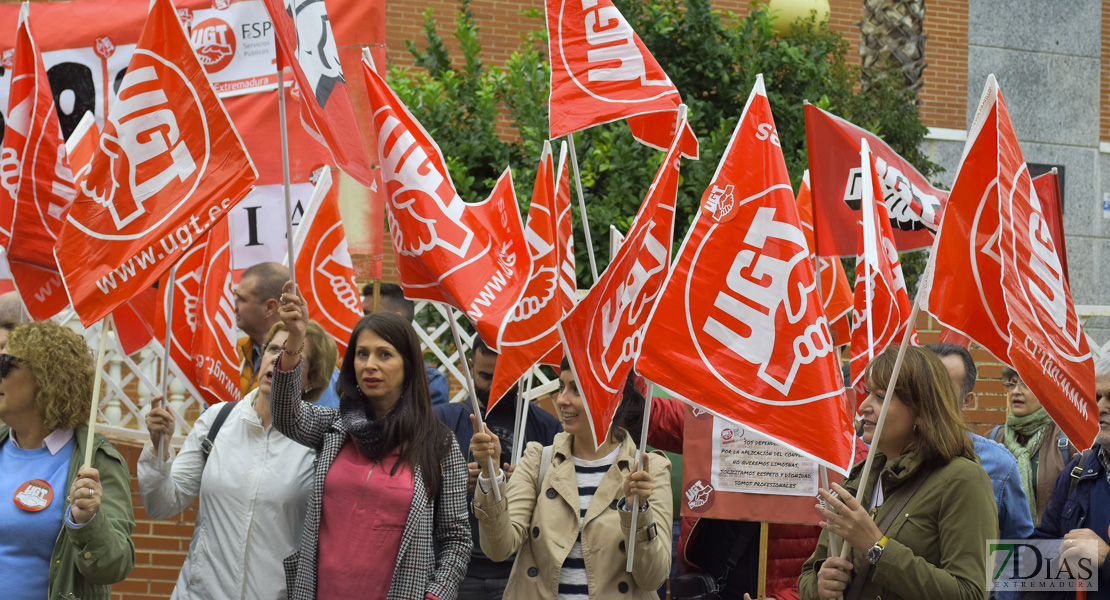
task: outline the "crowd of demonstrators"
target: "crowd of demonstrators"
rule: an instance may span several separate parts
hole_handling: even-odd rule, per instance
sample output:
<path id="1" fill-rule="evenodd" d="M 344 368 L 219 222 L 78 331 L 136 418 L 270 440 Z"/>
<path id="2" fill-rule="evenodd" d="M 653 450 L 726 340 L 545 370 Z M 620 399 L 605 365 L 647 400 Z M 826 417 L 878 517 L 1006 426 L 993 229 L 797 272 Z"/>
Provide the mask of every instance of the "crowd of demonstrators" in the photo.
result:
<path id="1" fill-rule="evenodd" d="M 1060 428 L 1052 419 L 1018 373 L 1010 367 L 1002 367 L 1003 384 L 1006 390 L 1009 410 L 1005 424 L 994 428 L 987 437 L 1003 444 L 1016 458 L 1023 486 L 1034 525 L 1039 522 L 1052 498 L 1054 485 L 1065 466 L 1077 452 Z"/>
<path id="2" fill-rule="evenodd" d="M 803 567 L 799 583 L 800 597 L 806 600 L 827 600 L 839 597 L 884 597 L 914 599 L 981 599 L 986 597 L 986 540 L 997 536 L 996 510 L 990 481 L 979 464 L 963 421 L 949 374 L 936 355 L 923 348 L 908 347 L 891 397 L 883 397 L 893 370 L 897 348 L 891 348 L 873 360 L 864 374 L 868 394 L 859 407 L 864 420 L 864 441 L 871 444 L 877 419 L 884 403 L 888 403 L 882 437 L 875 442 L 877 452 L 867 480 L 862 482 L 862 464 L 855 467 L 843 486 L 835 484 L 818 493 L 827 506 L 816 506 L 825 519 L 818 547 Z M 849 559 L 830 554 L 829 535 L 834 534 L 849 545 Z M 856 502 L 854 495 L 862 485 L 864 503 Z"/>
<path id="3" fill-rule="evenodd" d="M 1081 552 L 1080 542 L 1087 542 L 1095 547 L 1098 592 L 1087 592 L 1088 600 L 1110 600 L 1110 355 L 1103 355 L 1095 364 L 1096 386 L 1099 415 L 1099 431 L 1091 448 L 1072 459 L 1056 480 L 1052 498 L 1032 535 L 1033 539 L 1062 539 L 1060 550 L 1060 562 L 1075 557 Z M 1073 596 L 1070 592 L 1028 594 L 1029 599 L 1064 600 Z"/>
<path id="4" fill-rule="evenodd" d="M 272 426 L 271 399 L 273 366 L 289 335 L 282 321 L 275 323 L 264 341 L 258 386 L 239 402 L 226 403 L 200 414 L 176 458 L 168 447 L 163 461 L 158 460 L 158 448 L 174 433 L 173 413 L 158 405 L 161 397 L 156 397 L 145 420 L 152 442 L 143 449 L 138 462 L 138 478 L 144 509 L 152 519 L 170 518 L 200 498 L 193 536 L 172 599 L 281 598 L 288 596 L 282 561 L 296 551 L 305 520 L 317 452 L 286 437 Z M 313 320 L 305 324 L 304 364 L 300 398 L 306 402 L 315 402 L 326 388 L 338 356 L 335 341 Z"/>
<path id="5" fill-rule="evenodd" d="M 131 538 L 134 524 L 128 468 L 125 460 L 100 434 L 94 435 L 91 467 L 84 466 L 94 373 L 91 351 L 80 334 L 49 321 L 16 326 L 0 359 L 0 430 L 0 499 L 0 572 L 4 598 L 11 600 L 54 598 L 108 598 L 111 585 L 126 578 L 134 566 L 135 550 Z"/>
<path id="6" fill-rule="evenodd" d="M 433 416 L 420 346 L 410 321 L 391 313 L 375 313 L 361 319 L 352 332 L 337 384 L 341 407 L 337 409 L 310 405 L 300 401 L 307 306 L 287 283 L 279 310 L 288 332 L 284 350 L 277 357 L 272 376 L 271 407 L 275 426 L 285 435 L 317 452 L 306 518 L 297 552 L 284 561 L 289 595 L 292 600 L 337 599 L 395 600 L 422 598 L 454 599 L 469 562 L 471 542 L 466 510 L 466 465 L 452 433 Z M 390 585 L 367 585 L 388 580 Z"/>
<path id="7" fill-rule="evenodd" d="M 478 403 L 484 417 L 484 424 L 498 438 L 501 445 L 501 454 L 494 459 L 502 466 L 508 478 L 512 476 L 511 453 L 514 443 L 517 395 L 515 386 L 496 404 L 492 411 L 487 411 L 498 355 L 476 336 L 469 361 Z M 460 586 L 458 600 L 498 600 L 503 597 L 513 566 L 512 557 L 501 561 L 493 561 L 483 553 L 479 544 L 473 544 L 467 573 Z M 460 447 L 468 450 L 468 498 L 473 499 L 479 468 L 473 456 L 469 455 L 470 441 L 474 433 L 472 402 L 468 401 L 449 403 L 433 407 L 436 417 L 452 430 Z M 527 423 L 522 435 L 524 444 L 533 442 L 550 447 L 561 428 L 557 419 L 547 411 L 529 402 L 526 406 L 528 411 Z M 479 527 L 477 519 L 472 509 L 469 513 L 470 527 L 473 541 L 479 539 Z"/>
<path id="8" fill-rule="evenodd" d="M 389 312 L 399 315 L 414 327 L 415 309 L 415 303 L 404 296 L 403 288 L 396 284 L 381 283 L 379 287 L 379 305 L 376 311 L 373 305 L 373 284 L 368 284 L 362 288 L 364 314 L 368 315 L 374 312 Z M 449 388 L 446 376 L 433 366 L 423 361 L 432 405 L 437 406 L 449 404 Z"/>
<path id="9" fill-rule="evenodd" d="M 278 308 L 283 285 L 289 280 L 289 272 L 287 267 L 275 262 L 263 262 L 251 266 L 244 271 L 234 292 L 234 308 L 236 320 L 236 326 L 246 334 L 236 343 L 241 364 L 240 390 L 243 397 L 257 387 L 265 340 L 273 325 L 280 320 Z"/>
<path id="10" fill-rule="evenodd" d="M 636 444 L 642 424 L 644 400 L 629 377 L 624 388 L 622 401 L 612 419 L 612 431 L 600 446 L 595 443 L 583 400 L 571 370 L 564 359 L 560 374 L 560 390 L 556 402 L 564 428 L 550 447 L 530 442 L 511 479 L 501 486 L 501 501 L 496 501 L 492 491 L 492 478 L 505 482 L 505 472 L 489 473 L 486 457 L 501 457 L 502 448 L 496 435 L 477 431 L 471 440 L 471 453 L 481 467 L 474 503 L 482 551 L 495 562 L 517 554 L 504 596 L 510 598 L 577 600 L 612 598 L 653 598 L 670 573 L 672 507 L 668 459 L 660 452 L 645 453 L 641 470 L 635 470 Z M 640 501 L 632 573 L 625 571 L 632 512 L 637 497 Z"/>

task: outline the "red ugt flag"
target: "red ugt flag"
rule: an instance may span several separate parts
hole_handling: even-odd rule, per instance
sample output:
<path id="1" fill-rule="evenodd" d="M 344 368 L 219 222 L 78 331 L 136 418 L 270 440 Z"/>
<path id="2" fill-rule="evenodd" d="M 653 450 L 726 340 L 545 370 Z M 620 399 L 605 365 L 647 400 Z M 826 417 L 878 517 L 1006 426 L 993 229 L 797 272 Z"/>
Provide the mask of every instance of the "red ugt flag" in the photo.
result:
<path id="1" fill-rule="evenodd" d="M 340 357 L 345 353 L 352 330 L 363 315 L 359 292 L 338 205 L 337 192 L 329 169 L 323 168 L 308 206 L 294 236 L 296 263 L 295 272 L 300 291 L 309 308 L 309 314 L 337 341 Z"/>
<path id="2" fill-rule="evenodd" d="M 164 339 L 163 343 L 169 346 L 170 359 L 187 378 L 186 384 L 194 396 L 200 396 L 197 372 L 193 358 L 193 347 L 196 336 L 203 283 L 205 260 L 211 230 L 189 248 L 178 262 L 172 285 L 173 291 L 173 302 L 169 303 L 170 279 L 168 274 L 159 280 L 160 295 L 154 327 L 158 339 L 165 335 L 167 315 L 172 314 L 171 332 L 168 339 Z"/>
<path id="3" fill-rule="evenodd" d="M 836 257 L 820 257 L 813 253 L 815 247 L 813 217 L 813 203 L 808 170 L 803 173 L 803 178 L 796 197 L 799 219 L 806 237 L 807 245 L 811 251 L 811 259 L 817 261 L 820 278 L 818 290 L 821 294 L 823 310 L 829 320 L 834 342 L 837 346 L 850 343 L 850 321 L 853 304 L 853 291 L 847 280 L 846 273 L 840 259 Z"/>
<path id="4" fill-rule="evenodd" d="M 514 310 L 501 334 L 500 344 L 500 356 L 497 362 L 487 412 L 493 408 L 500 399 L 524 374 L 553 349 L 559 346 L 557 324 L 563 315 L 563 304 L 560 269 L 561 250 L 556 236 L 557 218 L 555 202 L 554 167 L 549 143 L 545 140 L 531 200 L 525 233 L 533 263 L 532 274 L 523 297 Z"/>
<path id="5" fill-rule="evenodd" d="M 38 47 L 32 35 L 28 19 L 28 3 L 21 7 L 16 40 L 7 126 L 12 135 L 11 147 L 6 136 L 0 167 L 4 191 L 0 195 L 3 205 L 12 208 L 12 220 L 4 224 L 11 229 L 5 242 L 11 274 L 28 312 L 34 320 L 49 319 L 70 303 L 51 255 L 55 240 L 75 195 L 71 172 L 56 113 L 54 99 Z M 21 143 L 19 154 L 11 152 Z"/>
<path id="6" fill-rule="evenodd" d="M 676 137 L 661 164 L 624 243 L 596 284 L 558 325 L 569 361 L 583 399 L 591 429 L 599 446 L 608 435 L 613 415 L 619 405 L 626 379 L 641 351 L 644 333 L 650 313 L 661 291 L 669 266 L 673 238 L 676 196 L 679 175 L 681 139 Z"/>
<path id="7" fill-rule="evenodd" d="M 864 200 L 861 225 L 859 230 L 855 288 L 850 366 L 852 386 L 859 386 L 866 367 L 874 357 L 882 353 L 889 344 L 899 342 L 910 317 L 911 307 L 885 204 L 877 192 L 879 184 L 867 141 L 861 140 L 861 159 L 863 178 L 862 192 Z"/>
<path id="8" fill-rule="evenodd" d="M 759 76 L 693 223 L 648 324 L 636 370 L 646 378 L 724 418 L 741 423 L 845 475 L 852 464 L 853 435 L 831 335 L 816 289 L 815 275 L 763 83 Z"/>
<path id="9" fill-rule="evenodd" d="M 949 192 L 934 188 L 918 171 L 877 136 L 847 121 L 807 103 L 805 107 L 807 149 L 814 206 L 817 254 L 823 256 L 852 256 L 857 252 L 851 233 L 860 219 L 861 193 L 863 178 L 858 158 L 861 139 L 866 139 L 871 147 L 882 196 L 887 206 L 894 232 L 894 239 L 899 252 L 930 247 Z"/>
<path id="10" fill-rule="evenodd" d="M 151 284 L 247 192 L 258 176 L 231 121 L 212 88 L 188 40 L 170 0 L 155 0 L 107 121 L 87 178 L 82 184 L 54 250 L 68 292 L 82 323 L 88 326 Z"/>
<path id="11" fill-rule="evenodd" d="M 487 345 L 496 350 L 501 331 L 524 292 L 531 273 L 531 262 L 509 170 L 504 172 L 488 199 L 478 204 L 468 204 L 459 197 L 452 183 L 441 151 L 429 135 L 374 69 L 368 53 L 364 53 L 364 67 L 387 202 L 390 230 L 402 286 L 407 298 L 442 302 L 465 312 Z"/>
<path id="12" fill-rule="evenodd" d="M 927 310 L 945 325 L 961 331 L 1013 367 L 1068 437 L 1079 447 L 1089 447 L 1098 431 L 1093 360 L 1075 309 L 1043 203 L 1033 186 L 1002 95 L 992 74 L 988 78 L 971 130 L 946 214 L 925 278 L 932 281 Z"/>
<path id="13" fill-rule="evenodd" d="M 231 251 L 228 221 L 225 217 L 210 228 L 201 277 L 201 295 L 197 313 L 198 321 L 192 350 L 197 386 L 206 402 L 211 405 L 218 402 L 239 400 L 241 396 L 240 383 L 240 368 L 236 347 L 234 300 L 230 257 Z"/>
<path id="14" fill-rule="evenodd" d="M 337 166 L 366 187 L 373 187 L 374 181 L 368 155 L 363 142 L 339 59 L 338 51 L 324 0 L 263 0 L 274 24 L 279 50 L 292 71 L 300 93 L 303 121 L 309 130 L 318 134 L 320 142 L 327 147 Z"/>
<path id="15" fill-rule="evenodd" d="M 605 123 L 625 118 L 632 133 L 640 142 L 661 150 L 669 148 L 678 131 L 682 132 L 681 152 L 688 158 L 698 158 L 698 142 L 687 122 L 679 131 L 676 120 L 681 99 L 678 90 L 611 0 L 546 0 L 546 17 L 551 61 L 550 136 L 555 138 Z"/>

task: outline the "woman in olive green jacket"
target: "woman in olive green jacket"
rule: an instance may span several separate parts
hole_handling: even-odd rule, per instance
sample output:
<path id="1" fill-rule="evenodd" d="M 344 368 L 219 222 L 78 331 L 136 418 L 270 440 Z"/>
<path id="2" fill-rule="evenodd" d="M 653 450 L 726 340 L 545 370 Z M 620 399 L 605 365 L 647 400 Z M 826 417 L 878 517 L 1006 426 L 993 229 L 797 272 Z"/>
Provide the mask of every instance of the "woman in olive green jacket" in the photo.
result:
<path id="1" fill-rule="evenodd" d="M 131 536 L 134 526 L 129 473 L 125 459 L 100 435 L 94 436 L 91 469 L 83 466 L 87 440 L 87 426 L 92 391 L 93 363 L 88 346 L 76 332 L 48 321 L 21 325 L 12 332 L 6 354 L 0 354 L 0 417 L 6 425 L 0 426 L 0 496 L 13 499 L 0 508 L 0 522 L 4 522 L 0 545 L 5 547 L 0 560 L 5 598 L 47 598 L 51 600 L 108 600 L 112 584 L 127 578 L 136 559 Z"/>
<path id="2" fill-rule="evenodd" d="M 844 594 L 846 600 L 853 598 L 979 600 L 986 597 L 986 539 L 997 537 L 996 507 L 990 482 L 973 451 L 947 371 L 938 358 L 927 350 L 909 347 L 890 403 L 881 437 L 875 443 L 876 456 L 864 490 L 862 507 L 854 498 L 862 473 L 862 465 L 857 465 L 844 485 L 818 492 L 828 507 L 816 506 L 825 519 L 817 551 L 806 561 L 798 586 L 802 600 L 830 600 Z M 864 440 L 870 445 L 896 355 L 893 348 L 870 363 L 866 381 L 870 392 L 860 409 L 864 419 Z M 849 561 L 829 554 L 830 532 L 850 545 Z M 884 532 L 879 527 L 902 495 L 913 494 Z M 858 595 L 845 594 L 860 576 Z"/>

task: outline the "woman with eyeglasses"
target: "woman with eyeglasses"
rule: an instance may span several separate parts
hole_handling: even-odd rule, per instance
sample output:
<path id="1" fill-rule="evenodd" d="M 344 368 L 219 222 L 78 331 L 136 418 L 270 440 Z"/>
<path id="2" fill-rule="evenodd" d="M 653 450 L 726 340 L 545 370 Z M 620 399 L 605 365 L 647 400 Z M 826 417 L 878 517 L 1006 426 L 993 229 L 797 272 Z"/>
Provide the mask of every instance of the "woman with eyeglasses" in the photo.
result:
<path id="1" fill-rule="evenodd" d="M 1034 525 L 1038 524 L 1051 499 L 1056 479 L 1077 451 L 1059 427 L 1050 417 L 1037 398 L 1015 370 L 1009 367 L 1003 367 L 1002 374 L 1009 410 L 1005 424 L 994 428 L 987 437 L 1002 444 L 1016 457 L 1022 485 L 1026 495 Z"/>
<path id="2" fill-rule="evenodd" d="M 84 467 L 94 371 L 91 351 L 82 337 L 70 329 L 48 321 L 23 324 L 13 329 L 5 354 L 0 354 L 0 449 L 0 569 L 3 597 L 7 600 L 40 600 L 44 598 L 108 598 L 112 584 L 124 580 L 133 569 L 135 553 L 131 535 L 134 525 L 128 464 L 101 434 L 94 435 L 92 467 Z"/>
<path id="3" fill-rule="evenodd" d="M 176 458 L 169 449 L 160 463 L 157 448 L 174 430 L 174 416 L 164 408 L 154 406 L 145 419 L 153 443 L 145 447 L 138 462 L 139 487 L 145 509 L 151 518 L 168 518 L 179 513 L 199 497 L 200 503 L 189 551 L 171 598 L 175 600 L 219 600 L 227 598 L 286 598 L 287 592 L 282 560 L 296 550 L 308 507 L 316 451 L 290 440 L 272 425 L 271 394 L 274 361 L 282 351 L 289 333 L 281 321 L 272 326 L 263 343 L 258 386 L 238 403 L 212 406 L 199 416 Z M 305 323 L 304 376 L 299 399 L 309 403 L 316 401 L 326 388 L 338 356 L 335 341 L 316 321 Z M 228 410 L 215 436 L 211 433 L 224 410 Z"/>

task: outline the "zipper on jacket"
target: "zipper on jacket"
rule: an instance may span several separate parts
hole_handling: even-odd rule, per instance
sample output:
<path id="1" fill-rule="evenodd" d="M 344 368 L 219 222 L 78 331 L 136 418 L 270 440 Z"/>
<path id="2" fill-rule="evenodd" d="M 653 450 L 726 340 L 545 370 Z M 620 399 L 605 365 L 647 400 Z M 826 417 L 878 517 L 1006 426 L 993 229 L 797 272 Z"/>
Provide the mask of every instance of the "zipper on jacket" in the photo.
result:
<path id="1" fill-rule="evenodd" d="M 358 505 L 358 509 L 362 510 L 365 496 L 371 476 L 378 462 L 376 461 L 371 464 L 371 465 L 366 477 Z"/>

